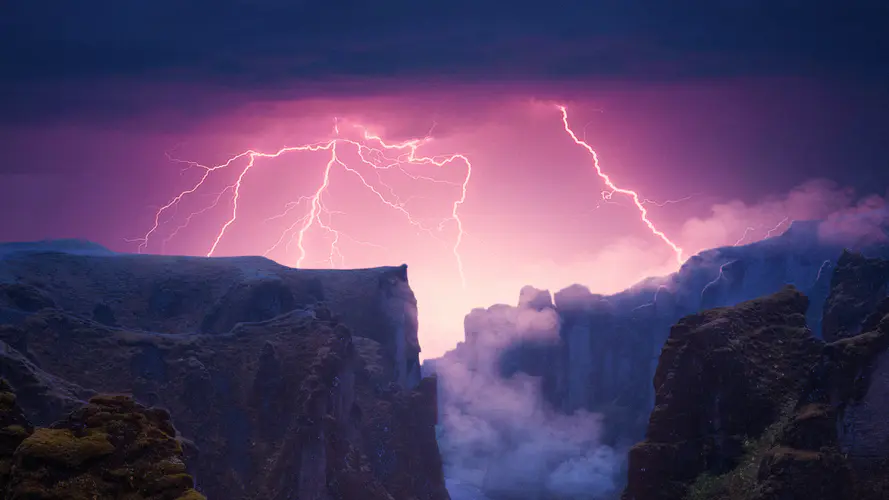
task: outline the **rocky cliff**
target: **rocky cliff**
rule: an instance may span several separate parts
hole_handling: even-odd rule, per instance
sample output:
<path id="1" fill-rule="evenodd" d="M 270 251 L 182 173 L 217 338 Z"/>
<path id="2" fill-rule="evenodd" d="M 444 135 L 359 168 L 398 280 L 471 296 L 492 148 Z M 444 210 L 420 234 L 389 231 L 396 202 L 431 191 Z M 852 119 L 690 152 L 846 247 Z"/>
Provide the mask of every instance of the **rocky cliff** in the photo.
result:
<path id="1" fill-rule="evenodd" d="M 591 498 L 607 498 L 607 484 L 590 478 L 610 474 L 618 490 L 627 476 L 621 465 L 605 461 L 589 470 L 575 465 L 598 453 L 616 453 L 618 463 L 632 445 L 644 437 L 656 398 L 654 380 L 663 347 L 673 326 L 683 317 L 713 308 L 731 306 L 781 291 L 790 284 L 808 300 L 797 323 L 809 328 L 812 338 L 831 340 L 866 329 L 867 313 L 876 306 L 874 297 L 885 296 L 886 270 L 874 268 L 859 276 L 849 263 L 866 256 L 889 256 L 885 238 L 849 241 L 826 237 L 821 223 L 814 221 L 795 222 L 782 235 L 749 245 L 711 249 L 689 259 L 677 273 L 661 278 L 649 278 L 614 296 L 593 294 L 585 286 L 575 285 L 546 296 L 552 302 L 544 307 L 556 313 L 555 334 L 528 337 L 522 333 L 524 320 L 505 325 L 501 319 L 533 315 L 540 307 L 520 298 L 518 306 L 496 305 L 467 315 L 466 341 L 440 359 L 427 361 L 423 370 L 440 373 L 444 393 L 443 402 L 454 401 L 444 414 L 441 432 L 448 444 L 444 459 L 454 477 L 485 491 L 477 463 L 482 455 L 495 465 L 514 455 L 523 465 L 534 461 L 520 455 L 528 448 L 527 439 L 516 439 L 514 435 L 552 435 L 569 416 L 597 415 L 600 423 L 587 425 L 587 435 L 572 440 L 535 472 L 522 475 L 545 490 L 561 460 L 567 460 L 584 480 L 583 494 Z M 542 421 L 535 415 L 524 420 L 535 425 L 505 423 L 495 407 L 498 401 L 476 386 L 507 387 L 512 395 L 519 389 L 525 403 L 514 413 L 557 410 Z M 462 421 L 469 419 L 486 432 L 472 433 L 473 440 L 451 440 L 451 436 L 463 432 Z M 829 296 L 833 276 L 849 287 L 844 294 Z M 843 253 L 846 246 L 861 251 L 863 255 Z M 572 489 L 563 498 L 576 498 Z M 449 425 L 449 415 L 460 416 Z M 485 362 L 493 368 L 477 367 Z"/>
<path id="2" fill-rule="evenodd" d="M 792 286 L 773 295 L 729 307 L 713 309 L 684 318 L 673 327 L 661 355 L 654 380 L 656 399 L 644 440 L 631 449 L 625 500 L 778 500 L 788 498 L 835 500 L 875 500 L 889 496 L 889 426 L 885 423 L 889 408 L 889 304 L 883 279 L 888 261 L 867 258 L 847 252 L 840 257 L 824 310 L 823 337 L 833 342 L 818 340 L 805 325 L 809 300 Z"/>
<path id="3" fill-rule="evenodd" d="M 667 339 L 671 326 L 684 316 L 711 308 L 733 305 L 777 292 L 787 285 L 792 285 L 809 298 L 809 306 L 805 313 L 806 324 L 817 338 L 822 338 L 822 318 L 833 329 L 832 322 L 844 320 L 829 311 L 822 316 L 830 288 L 830 282 L 844 249 L 840 244 L 819 237 L 819 223 L 814 221 L 794 222 L 783 235 L 749 245 L 708 250 L 690 258 L 677 273 L 663 278 L 648 279 L 623 292 L 608 296 L 592 294 L 584 287 L 575 285 L 554 294 L 555 304 L 562 318 L 561 340 L 561 356 L 544 371 L 550 381 L 548 399 L 566 413 L 580 409 L 600 411 L 616 408 L 640 417 L 613 423 L 617 435 L 639 437 L 654 402 L 654 392 L 651 383 L 662 347 Z M 862 294 L 874 291 L 889 279 L 885 271 L 880 271 L 861 282 Z M 889 247 L 868 244 L 857 248 L 867 255 L 889 257 Z M 868 309 L 874 305 L 861 303 L 858 309 Z"/>
<path id="4" fill-rule="evenodd" d="M 116 254 L 74 242 L 0 248 L 0 333 L 0 372 L 23 396 L 19 401 L 24 413 L 37 425 L 46 425 L 80 406 L 95 392 L 129 394 L 142 404 L 166 408 L 185 440 L 192 442 L 185 459 L 200 491 L 212 499 L 262 498 L 420 500 L 447 499 L 435 436 L 436 380 L 419 378 L 416 302 L 407 282 L 406 266 L 352 271 L 314 271 L 289 269 L 260 258 L 210 259 Z"/>
<path id="5" fill-rule="evenodd" d="M 39 498 L 49 500 L 100 498 L 127 498 L 135 500 L 201 500 L 206 498 L 193 489 L 193 479 L 186 471 L 182 444 L 166 410 L 144 407 L 126 396 L 97 396 L 50 427 L 34 427 L 23 414 L 12 388 L 5 380 L 0 379 L 0 492 L 7 499 Z"/>

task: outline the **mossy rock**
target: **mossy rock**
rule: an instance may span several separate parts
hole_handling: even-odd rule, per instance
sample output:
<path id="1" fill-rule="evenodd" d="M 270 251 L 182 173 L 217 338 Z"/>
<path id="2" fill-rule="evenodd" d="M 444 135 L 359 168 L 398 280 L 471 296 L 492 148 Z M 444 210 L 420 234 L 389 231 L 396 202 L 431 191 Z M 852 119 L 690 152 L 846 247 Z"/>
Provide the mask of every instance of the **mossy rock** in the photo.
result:
<path id="1" fill-rule="evenodd" d="M 787 498 L 805 498 L 811 500 L 852 500 L 854 491 L 852 471 L 847 462 L 837 450 L 825 449 L 821 451 L 802 450 L 783 447 L 777 447 L 766 454 L 761 463 L 758 478 L 760 483 L 751 500 L 781 500 Z"/>
<path id="2" fill-rule="evenodd" d="M 193 489 L 189 489 L 175 500 L 206 500 L 206 497 Z"/>
<path id="3" fill-rule="evenodd" d="M 90 432 L 83 436 L 77 436 L 69 429 L 52 429 L 40 428 L 35 430 L 33 434 L 23 441 L 17 449 L 16 454 L 22 460 L 43 460 L 57 463 L 69 467 L 78 467 L 88 461 L 114 453 L 115 447 L 108 441 L 108 435 L 102 432 Z"/>
<path id="4" fill-rule="evenodd" d="M 4 379 L 0 379 L 0 491 L 5 491 L 13 465 L 13 455 L 22 442 L 28 438 L 33 432 L 33 427 L 24 416 L 17 403 L 17 398 L 8 382 Z"/>
<path id="5" fill-rule="evenodd" d="M 181 444 L 175 437 L 176 433 L 167 411 L 143 407 L 128 396 L 98 396 L 91 399 L 89 404 L 72 412 L 67 419 L 48 428 L 37 429 L 16 448 L 7 494 L 8 498 L 72 499 L 125 498 L 129 500 L 197 500 L 205 498 L 194 490 L 194 479 L 186 472 Z"/>

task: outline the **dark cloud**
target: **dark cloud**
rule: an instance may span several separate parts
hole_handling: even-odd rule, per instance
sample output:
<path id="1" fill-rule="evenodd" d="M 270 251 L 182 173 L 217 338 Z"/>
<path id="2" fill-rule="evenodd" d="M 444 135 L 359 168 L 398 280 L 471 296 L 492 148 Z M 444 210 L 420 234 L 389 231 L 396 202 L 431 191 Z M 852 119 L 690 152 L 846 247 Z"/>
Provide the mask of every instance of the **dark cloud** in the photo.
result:
<path id="1" fill-rule="evenodd" d="M 888 6 L 880 0 L 849 0 L 840 7 L 832 1 L 799 2 L 786 0 L 728 1 L 612 1 L 564 0 L 506 2 L 502 0 L 434 0 L 338 1 L 232 0 L 196 1 L 158 0 L 151 2 L 29 0 L 25 2 L 5 2 L 0 20 L 0 58 L 4 59 L 3 82 L 17 82 L 67 78 L 120 77 L 223 82 L 235 86 L 258 86 L 298 78 L 423 76 L 456 78 L 591 77 L 662 79 L 757 74 L 808 74 L 835 71 L 865 75 L 886 74 Z"/>
<path id="2" fill-rule="evenodd" d="M 636 83 L 705 80 L 736 77 L 785 76 L 877 82 L 889 76 L 889 4 L 880 0 L 849 0 L 845 2 L 774 0 L 673 1 L 577 0 L 518 1 L 492 0 L 387 0 L 383 1 L 329 0 L 156 0 L 151 2 L 28 0 L 0 4 L 0 122 L 17 125 L 67 117 L 113 120 L 163 108 L 194 117 L 243 100 L 389 93 L 398 85 L 447 87 L 458 84 L 554 83 L 619 81 Z"/>

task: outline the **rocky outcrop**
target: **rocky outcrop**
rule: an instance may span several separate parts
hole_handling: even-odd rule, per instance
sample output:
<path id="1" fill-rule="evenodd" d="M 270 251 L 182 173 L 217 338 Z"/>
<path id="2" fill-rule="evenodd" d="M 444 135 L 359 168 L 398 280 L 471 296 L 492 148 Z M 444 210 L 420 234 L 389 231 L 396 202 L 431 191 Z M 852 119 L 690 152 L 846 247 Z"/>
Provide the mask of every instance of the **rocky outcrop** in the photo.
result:
<path id="1" fill-rule="evenodd" d="M 833 274 L 831 292 L 824 306 L 823 321 L 823 336 L 825 340 L 831 341 L 856 335 L 861 332 L 868 315 L 873 313 L 881 300 L 887 297 L 887 289 L 889 289 L 889 262 L 878 259 L 869 259 L 862 255 L 846 251 L 841 255 Z"/>
<path id="2" fill-rule="evenodd" d="M 578 284 L 554 293 L 554 303 L 562 324 L 557 341 L 541 344 L 522 341 L 503 347 L 498 363 L 505 367 L 504 378 L 519 373 L 542 377 L 543 397 L 548 404 L 566 415 L 581 410 L 601 414 L 605 420 L 604 443 L 621 448 L 642 439 L 655 401 L 655 388 L 652 384 L 661 351 L 673 325 L 683 317 L 703 310 L 734 305 L 778 292 L 787 285 L 792 285 L 810 300 L 804 313 L 805 322 L 815 338 L 822 338 L 822 316 L 825 322 L 824 337 L 834 341 L 835 322 L 842 319 L 834 314 L 834 307 L 828 299 L 834 274 L 842 276 L 845 271 L 836 267 L 846 263 L 842 245 L 819 236 L 820 226 L 817 221 L 796 221 L 780 236 L 748 245 L 712 249 L 691 257 L 678 272 L 666 277 L 647 279 L 622 292 L 611 295 L 599 295 Z M 859 295 L 874 292 L 868 302 L 860 303 L 854 321 L 862 322 L 875 305 L 873 299 L 885 284 L 884 271 L 875 272 L 866 278 L 868 285 L 854 285 L 842 294 L 846 300 L 857 301 Z M 889 257 L 889 248 L 871 244 L 865 248 L 867 255 Z M 476 333 L 467 330 L 464 350 L 474 348 L 470 337 Z"/>
<path id="3" fill-rule="evenodd" d="M 886 422 L 889 387 L 889 302 L 882 287 L 854 283 L 883 269 L 887 262 L 844 253 L 825 308 L 825 333 L 835 331 L 833 325 L 857 325 L 859 333 L 847 327 L 839 340 L 826 343 L 814 338 L 805 327 L 806 298 L 793 288 L 730 308 L 715 309 L 685 318 L 674 327 L 662 353 L 655 378 L 657 398 L 644 441 L 630 450 L 628 484 L 623 496 L 624 500 L 779 500 L 789 498 L 824 500 L 876 500 L 889 494 L 889 427 Z M 862 304 L 871 304 L 871 314 L 864 313 Z M 828 317 L 852 319 L 833 323 Z"/>
<path id="4" fill-rule="evenodd" d="M 32 425 L 25 417 L 17 403 L 16 396 L 9 384 L 4 379 L 0 379 L 0 492 L 6 492 L 13 466 L 13 456 L 18 447 L 34 430 Z"/>
<path id="5" fill-rule="evenodd" d="M 25 414 L 44 423 L 59 418 L 55 413 L 81 410 L 93 393 L 131 394 L 140 404 L 166 408 L 188 446 L 186 462 L 199 490 L 210 498 L 238 498 L 338 500 L 448 500 L 435 436 L 436 412 L 436 379 L 419 379 L 416 302 L 407 283 L 406 267 L 334 272 L 291 270 L 262 259 L 206 259 L 84 254 L 0 252 L 0 273 L 40 290 L 53 302 L 30 311 L 20 320 L 0 328 L 0 372 L 16 383 L 40 388 L 19 401 Z"/>
<path id="6" fill-rule="evenodd" d="M 632 500 L 683 499 L 686 485 L 705 471 L 721 474 L 733 469 L 743 454 L 745 440 L 758 436 L 781 415 L 784 407 L 796 397 L 809 372 L 818 360 L 820 346 L 805 326 L 805 316 L 808 300 L 794 288 L 788 288 L 773 296 L 744 303 L 732 308 L 718 308 L 684 318 L 673 328 L 663 350 L 654 380 L 657 396 L 644 441 L 629 452 L 629 474 L 626 498 Z"/>
<path id="7" fill-rule="evenodd" d="M 65 419 L 49 428 L 37 428 L 19 444 L 13 455 L 14 464 L 4 498 L 23 498 L 64 499 L 79 498 L 122 498 L 162 500 L 200 500 L 205 498 L 194 489 L 193 479 L 186 470 L 182 445 L 178 439 L 169 414 L 164 410 L 143 407 L 127 396 L 96 396 L 86 405 L 76 410 Z"/>
<path id="8" fill-rule="evenodd" d="M 4 379 L 0 379 L 0 494 L 9 499 L 37 498 L 51 500 L 82 498 L 129 498 L 135 500 L 200 500 L 205 498 L 193 488 L 193 480 L 186 470 L 182 446 L 166 410 L 143 407 L 127 396 L 97 396 L 62 420 L 49 427 L 33 427 L 19 408 L 14 390 Z"/>
<path id="9" fill-rule="evenodd" d="M 7 380 L 17 388 L 19 404 L 28 408 L 31 421 L 38 425 L 48 425 L 74 409 L 84 404 L 94 393 L 66 380 L 46 372 L 35 365 L 34 360 L 28 358 L 21 352 L 28 352 L 24 342 L 26 338 L 24 330 L 6 325 L 0 325 L 0 376 Z M 13 340 L 17 343 L 6 343 Z"/>
<path id="10" fill-rule="evenodd" d="M 202 491 L 212 498 L 243 498 L 257 493 L 263 498 L 412 498 L 447 499 L 433 426 L 436 422 L 434 379 L 426 380 L 413 389 L 403 389 L 396 383 L 394 366 L 386 362 L 384 347 L 371 339 L 359 339 L 362 349 L 357 351 L 351 333 L 323 307 L 298 311 L 265 322 L 241 324 L 227 335 L 167 336 L 113 329 L 54 310 L 45 310 L 17 327 L 28 340 L 29 353 L 42 367 L 75 384 L 108 392 L 133 394 L 138 400 L 170 409 L 183 435 L 194 441 L 201 453 L 191 465 Z"/>
<path id="11" fill-rule="evenodd" d="M 0 244 L 0 323 L 20 324 L 30 313 L 54 307 L 108 326 L 176 335 L 199 333 L 216 334 L 227 333 L 239 323 L 263 321 L 303 306 L 324 302 L 356 336 L 373 339 L 384 346 L 386 357 L 399 368 L 398 376 L 403 386 L 413 386 L 419 382 L 419 343 L 417 337 L 417 303 L 407 281 L 407 266 L 352 270 L 309 270 L 288 268 L 261 257 L 213 258 L 117 254 L 92 243 L 73 240 Z"/>

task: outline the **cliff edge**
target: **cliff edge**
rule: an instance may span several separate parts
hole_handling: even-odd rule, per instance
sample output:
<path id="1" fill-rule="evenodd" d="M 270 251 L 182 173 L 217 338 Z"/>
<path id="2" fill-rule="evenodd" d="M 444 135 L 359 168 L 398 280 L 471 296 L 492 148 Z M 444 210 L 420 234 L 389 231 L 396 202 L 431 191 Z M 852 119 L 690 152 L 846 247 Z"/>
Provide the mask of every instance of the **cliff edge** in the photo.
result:
<path id="1" fill-rule="evenodd" d="M 96 393 L 129 394 L 141 405 L 166 408 L 186 444 L 185 461 L 199 491 L 212 499 L 262 498 L 270 500 L 292 498 L 327 500 L 448 500 L 434 430 L 437 415 L 435 378 L 419 379 L 416 303 L 407 281 L 406 266 L 348 271 L 311 271 L 286 268 L 262 258 L 211 259 L 128 255 L 91 251 L 46 251 L 32 246 L 0 253 L 0 323 L 0 373 L 16 388 L 27 387 L 28 397 L 18 399 L 24 415 L 37 425 L 47 426 L 67 412 L 82 412 L 86 401 Z"/>
<path id="2" fill-rule="evenodd" d="M 656 400 L 644 440 L 630 450 L 628 481 L 623 500 L 775 500 L 797 498 L 832 500 L 875 500 L 889 496 L 889 426 L 885 424 L 889 408 L 889 307 L 883 276 L 888 262 L 845 252 L 838 262 L 824 310 L 824 339 L 838 339 L 826 342 L 815 338 L 806 326 L 807 298 L 790 286 L 773 295 L 734 306 L 709 310 L 683 318 L 673 327 L 659 359 L 655 380 Z"/>

